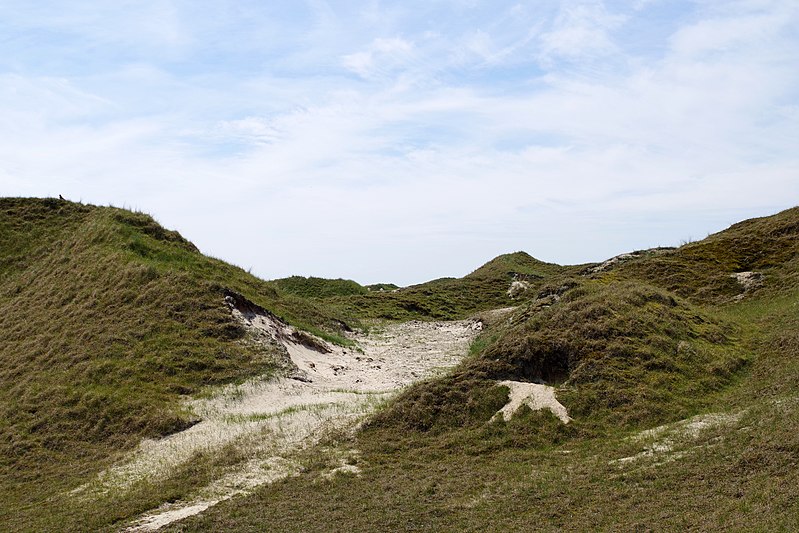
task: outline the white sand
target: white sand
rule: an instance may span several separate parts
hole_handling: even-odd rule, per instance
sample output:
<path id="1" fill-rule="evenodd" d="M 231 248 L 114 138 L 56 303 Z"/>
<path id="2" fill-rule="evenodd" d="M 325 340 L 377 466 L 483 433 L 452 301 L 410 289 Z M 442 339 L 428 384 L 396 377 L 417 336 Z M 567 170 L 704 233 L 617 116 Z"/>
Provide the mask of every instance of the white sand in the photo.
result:
<path id="1" fill-rule="evenodd" d="M 551 386 L 540 384 L 506 380 L 496 383 L 502 386 L 506 386 L 510 389 L 509 396 L 509 402 L 492 417 L 492 421 L 500 416 L 506 421 L 511 420 L 512 416 L 522 405 L 526 405 L 533 411 L 545 409 L 549 410 L 566 425 L 572 420 L 568 415 L 567 410 L 555 397 L 555 389 Z"/>

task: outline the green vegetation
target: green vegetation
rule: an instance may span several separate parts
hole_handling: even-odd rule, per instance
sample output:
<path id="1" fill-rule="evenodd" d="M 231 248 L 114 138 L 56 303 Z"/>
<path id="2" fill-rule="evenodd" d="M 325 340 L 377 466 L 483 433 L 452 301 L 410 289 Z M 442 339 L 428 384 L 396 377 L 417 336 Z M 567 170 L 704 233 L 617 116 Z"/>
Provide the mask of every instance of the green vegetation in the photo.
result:
<path id="1" fill-rule="evenodd" d="M 296 276 L 272 281 L 282 295 L 304 297 L 345 318 L 347 323 L 358 328 L 375 321 L 439 320 L 462 319 L 481 311 L 517 305 L 531 298 L 536 293 L 536 289 L 553 276 L 578 272 L 581 267 L 563 267 L 542 262 L 523 252 L 516 252 L 498 257 L 463 278 L 443 278 L 417 285 L 401 288 L 393 284 L 377 284 L 364 287 L 351 280 L 311 278 Z M 514 281 L 524 282 L 528 288 L 515 298 L 508 295 L 509 286 Z"/>
<path id="2" fill-rule="evenodd" d="M 709 304 L 723 304 L 743 291 L 731 274 L 739 272 L 754 271 L 763 272 L 771 287 L 780 287 L 796 281 L 797 273 L 797 234 L 799 230 L 799 208 L 792 208 L 773 216 L 743 221 L 722 232 L 710 236 L 704 240 L 687 244 L 671 252 L 633 261 L 620 266 L 614 275 L 619 277 L 644 280 L 700 303 Z"/>
<path id="3" fill-rule="evenodd" d="M 474 531 L 501 530 L 676 530 L 797 530 L 799 522 L 799 312 L 799 210 L 793 209 L 775 216 L 737 224 L 729 230 L 671 252 L 645 254 L 584 278 L 553 272 L 508 320 L 499 321 L 478 339 L 467 362 L 450 375 L 413 386 L 377 415 L 357 437 L 327 444 L 360 449 L 360 476 L 345 475 L 324 481 L 325 465 L 311 465 L 303 476 L 262 488 L 250 497 L 224 503 L 202 515 L 176 524 L 172 531 L 251 530 L 265 524 L 284 531 L 377 530 Z M 548 413 L 523 410 L 508 423 L 488 421 L 505 402 L 506 388 L 494 386 L 494 379 L 544 380 L 558 385 L 558 396 L 575 420 L 567 426 Z M 745 290 L 730 274 L 752 269 L 763 274 L 763 286 Z M 692 430 L 674 422 L 702 413 L 719 413 L 703 420 L 718 421 Z M 640 430 L 664 423 L 674 424 L 647 437 L 638 437 Z"/>
<path id="4" fill-rule="evenodd" d="M 400 288 L 398 286 L 392 283 L 380 283 L 376 284 L 367 285 L 366 288 L 370 291 L 378 292 L 385 291 L 392 291 Z"/>
<path id="5" fill-rule="evenodd" d="M 550 276 L 575 271 L 575 267 L 567 268 L 541 262 L 522 251 L 498 257 L 463 278 L 444 278 L 392 291 L 373 291 L 366 295 L 331 298 L 327 303 L 353 319 L 388 320 L 394 321 L 411 320 L 448 320 L 465 318 L 480 311 L 516 305 L 534 293 L 536 288 Z M 518 299 L 514 300 L 506 293 L 513 280 L 525 281 L 531 288 Z"/>
<path id="6" fill-rule="evenodd" d="M 280 531 L 523 531 L 604 530 L 793 531 L 799 527 L 797 454 L 799 450 L 797 404 L 778 406 L 757 401 L 743 417 L 734 423 L 709 429 L 698 438 L 676 445 L 673 453 L 664 453 L 626 464 L 617 461 L 642 450 L 622 432 L 601 439 L 575 440 L 547 447 L 511 445 L 489 449 L 459 448 L 456 443 L 438 438 L 417 436 L 398 442 L 381 440 L 382 433 L 368 433 L 359 439 L 361 475 L 340 475 L 329 481 L 321 477 L 328 465 L 310 465 L 304 475 L 266 486 L 250 497 L 231 500 L 166 529 L 170 531 L 255 531 L 265 527 Z M 534 433 L 544 421 L 541 416 L 526 418 L 526 427 L 518 432 Z"/>
<path id="7" fill-rule="evenodd" d="M 184 394 L 280 367 L 278 356 L 249 345 L 224 304 L 223 289 L 231 289 L 296 325 L 342 343 L 341 330 L 383 320 L 450 319 L 485 313 L 487 328 L 474 343 L 467 359 L 451 373 L 413 385 L 390 402 L 355 435 L 342 432 L 301 453 L 302 473 L 170 526 L 175 531 L 233 530 L 322 531 L 423 530 L 427 531 L 628 530 L 799 530 L 799 208 L 734 225 L 728 230 L 673 250 L 640 253 L 591 272 L 591 266 L 564 267 L 543 263 L 522 252 L 500 256 L 462 279 L 447 278 L 397 290 L 390 285 L 364 287 L 352 281 L 294 277 L 267 283 L 220 261 L 204 257 L 177 233 L 165 230 L 144 214 L 49 200 L 0 199 L 0 453 L 0 525 L 9 530 L 94 530 L 116 527 L 161 502 L 185 497 L 237 460 L 242 451 L 232 448 L 221 455 L 201 455 L 164 483 L 142 482 L 122 500 L 106 494 L 75 509 L 63 496 L 146 437 L 164 435 L 193 423 L 175 407 Z M 509 422 L 490 420 L 507 401 L 508 388 L 495 385 L 502 379 L 551 383 L 574 421 L 566 426 L 550 413 L 522 408 Z M 343 450 L 356 449 L 360 473 L 326 477 Z M 504 319 L 489 318 L 489 309 L 516 306 Z M 734 274 L 755 271 L 754 283 L 745 288 Z M 514 299 L 506 294 L 513 280 L 527 285 Z M 667 428 L 640 434 L 663 423 Z"/>
<path id="8" fill-rule="evenodd" d="M 492 376 L 528 381 L 541 380 L 564 385 L 562 396 L 573 416 L 601 426 L 609 423 L 647 425 L 689 416 L 710 394 L 723 388 L 747 361 L 747 354 L 737 343 L 735 327 L 668 293 L 640 283 L 618 282 L 610 285 L 588 284 L 567 291 L 558 304 L 541 309 L 531 306 L 517 315 L 518 325 L 513 326 L 485 351 L 478 364 Z"/>
<path id="9" fill-rule="evenodd" d="M 491 332 L 493 338 L 473 357 L 447 378 L 419 384 L 409 389 L 386 411 L 376 418 L 376 424 L 399 426 L 403 431 L 483 425 L 505 402 L 505 395 L 495 393 L 494 381 L 506 379 L 561 384 L 560 398 L 576 421 L 574 427 L 587 433 L 618 425 L 641 426 L 684 418 L 705 404 L 712 394 L 722 389 L 748 361 L 748 354 L 737 342 L 735 326 L 711 316 L 692 305 L 663 291 L 639 283 L 619 282 L 611 285 L 588 283 L 568 289 L 556 305 L 541 306 L 535 300 L 516 312 L 511 323 Z"/>
<path id="10" fill-rule="evenodd" d="M 305 298 L 327 298 L 338 296 L 363 295 L 367 294 L 370 290 L 351 280 L 337 279 L 334 280 L 314 277 L 294 276 L 275 280 L 271 282 L 284 292 Z"/>
<path id="11" fill-rule="evenodd" d="M 544 281 L 556 275 L 564 275 L 578 271 L 580 267 L 563 267 L 542 262 L 522 251 L 497 257 L 463 278 L 443 278 L 417 285 L 401 288 L 391 284 L 380 284 L 364 287 L 351 280 L 314 278 L 295 276 L 271 281 L 283 295 L 292 295 L 310 299 L 346 318 L 348 323 L 361 327 L 363 321 L 450 320 L 465 318 L 480 311 L 516 305 L 532 297 Z M 508 294 L 509 285 L 514 281 L 523 281 L 529 289 L 513 299 Z"/>

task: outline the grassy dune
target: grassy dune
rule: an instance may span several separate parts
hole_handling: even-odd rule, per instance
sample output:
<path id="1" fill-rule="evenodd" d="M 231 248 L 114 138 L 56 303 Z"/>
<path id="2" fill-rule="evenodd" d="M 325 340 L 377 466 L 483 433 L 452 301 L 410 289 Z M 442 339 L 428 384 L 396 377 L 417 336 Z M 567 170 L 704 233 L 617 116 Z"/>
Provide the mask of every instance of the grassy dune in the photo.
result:
<path id="1" fill-rule="evenodd" d="M 354 441 L 342 438 L 327 445 L 360 448 L 362 475 L 323 479 L 324 466 L 311 461 L 305 475 L 264 488 L 250 497 L 229 502 L 171 528 L 176 531 L 253 530 L 266 525 L 280 531 L 387 530 L 452 531 L 598 529 L 629 530 L 797 530 L 799 524 L 799 212 L 796 208 L 771 217 L 743 222 L 709 238 L 663 254 L 646 254 L 587 276 L 551 276 L 536 296 L 510 318 L 485 332 L 475 345 L 472 357 L 450 376 L 413 386 L 380 413 Z M 523 411 L 508 423 L 487 421 L 505 401 L 505 389 L 494 385 L 494 379 L 543 379 L 558 386 L 558 396 L 575 420 L 566 427 L 548 412 Z M 751 269 L 763 273 L 763 286 L 745 291 L 731 274 Z"/>
<path id="2" fill-rule="evenodd" d="M 543 263 L 522 252 L 501 256 L 462 279 L 447 278 L 397 290 L 388 284 L 370 289 L 351 281 L 293 277 L 268 283 L 198 252 L 191 243 L 142 214 L 52 200 L 1 199 L 0 208 L 0 526 L 7 530 L 110 530 L 151 506 L 185 497 L 239 458 L 240 450 L 198 457 L 164 484 L 142 484 L 121 500 L 109 494 L 77 508 L 63 495 L 130 450 L 142 438 L 170 434 L 193 422 L 177 408 L 180 399 L 210 386 L 280 369 L 280 355 L 250 344 L 224 304 L 223 289 L 233 290 L 299 327 L 343 344 L 342 330 L 386 321 L 448 319 L 484 313 L 487 326 L 464 363 L 448 375 L 413 385 L 386 406 L 357 435 L 335 434 L 302 455 L 302 473 L 171 526 L 173 530 L 371 531 L 376 530 L 477 531 L 500 530 L 799 529 L 799 208 L 737 224 L 704 240 L 673 249 L 639 253 L 607 264 L 564 267 Z M 507 389 L 495 383 L 504 379 L 552 383 L 574 421 L 566 426 L 549 413 L 522 408 L 510 422 L 488 420 L 507 401 Z M 327 479 L 339 451 L 356 449 L 361 475 L 343 474 Z M 491 317 L 489 309 L 517 306 L 506 318 Z M 746 289 L 735 275 L 751 271 L 754 283 Z M 513 298 L 506 293 L 513 280 L 527 287 Z"/>
<path id="3" fill-rule="evenodd" d="M 206 387 L 276 370 L 283 362 L 277 355 L 247 342 L 224 303 L 222 288 L 235 290 L 296 324 L 312 329 L 336 341 L 342 323 L 323 309 L 298 298 L 280 295 L 276 288 L 231 265 L 204 256 L 176 232 L 165 230 L 148 216 L 119 209 L 96 207 L 49 199 L 1 199 L 0 204 L 0 480 L 0 516 L 12 526 L 25 524 L 25 509 L 37 514 L 53 496 L 78 484 L 146 437 L 159 437 L 182 429 L 193 422 L 177 408 L 180 398 Z"/>
<path id="4" fill-rule="evenodd" d="M 369 293 L 331 298 L 325 301 L 350 316 L 368 320 L 448 320 L 461 319 L 480 311 L 516 305 L 535 293 L 532 289 L 516 299 L 510 297 L 507 292 L 512 280 L 523 280 L 533 289 L 543 284 L 549 277 L 576 269 L 542 262 L 522 251 L 497 257 L 463 278 L 444 278 L 421 284 L 389 291 L 373 291 Z"/>

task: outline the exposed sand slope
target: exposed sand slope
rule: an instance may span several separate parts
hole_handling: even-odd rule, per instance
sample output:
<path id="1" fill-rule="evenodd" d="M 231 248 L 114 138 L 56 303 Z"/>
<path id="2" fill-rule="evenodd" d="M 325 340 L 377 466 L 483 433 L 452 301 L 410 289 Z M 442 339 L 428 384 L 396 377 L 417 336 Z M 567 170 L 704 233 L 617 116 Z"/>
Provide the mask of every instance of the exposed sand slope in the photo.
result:
<path id="1" fill-rule="evenodd" d="M 233 315 L 250 330 L 252 338 L 284 345 L 295 368 L 288 374 L 294 377 L 267 381 L 256 379 L 241 385 L 224 387 L 210 398 L 194 400 L 187 405 L 202 420 L 189 429 L 162 439 L 143 441 L 129 460 L 101 474 L 95 484 L 77 489 L 75 496 L 84 497 L 99 492 L 124 491 L 142 479 L 163 480 L 201 451 L 217 451 L 230 444 L 245 451 L 250 458 L 201 490 L 189 501 L 166 504 L 142 516 L 130 526 L 130 530 L 154 530 L 178 520 L 201 512 L 220 501 L 249 492 L 257 486 L 295 474 L 298 466 L 290 460 L 293 453 L 316 442 L 331 428 L 352 427 L 398 389 L 458 363 L 467 352 L 471 341 L 481 329 L 481 322 L 469 321 L 425 323 L 415 322 L 386 326 L 365 336 L 354 337 L 364 352 L 326 345 L 322 340 L 298 333 L 271 315 L 251 309 L 242 310 L 231 304 Z"/>

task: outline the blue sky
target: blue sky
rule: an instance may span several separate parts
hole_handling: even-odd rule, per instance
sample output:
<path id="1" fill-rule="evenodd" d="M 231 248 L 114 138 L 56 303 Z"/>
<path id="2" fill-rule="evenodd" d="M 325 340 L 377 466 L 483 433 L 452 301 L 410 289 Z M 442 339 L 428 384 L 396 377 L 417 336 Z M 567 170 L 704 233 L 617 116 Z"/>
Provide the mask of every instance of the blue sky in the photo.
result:
<path id="1" fill-rule="evenodd" d="M 267 278 L 297 274 L 410 284 L 446 275 L 461 276 L 498 254 L 522 249 L 544 260 L 562 263 L 597 261 L 628 250 L 698 239 L 746 217 L 767 215 L 799 203 L 799 3 L 767 0 L 713 1 L 555 1 L 251 2 L 129 1 L 107 2 L 28 2 L 5 0 L 0 6 L 0 195 L 53 196 L 140 209 L 194 241 L 204 252 L 230 261 Z"/>

